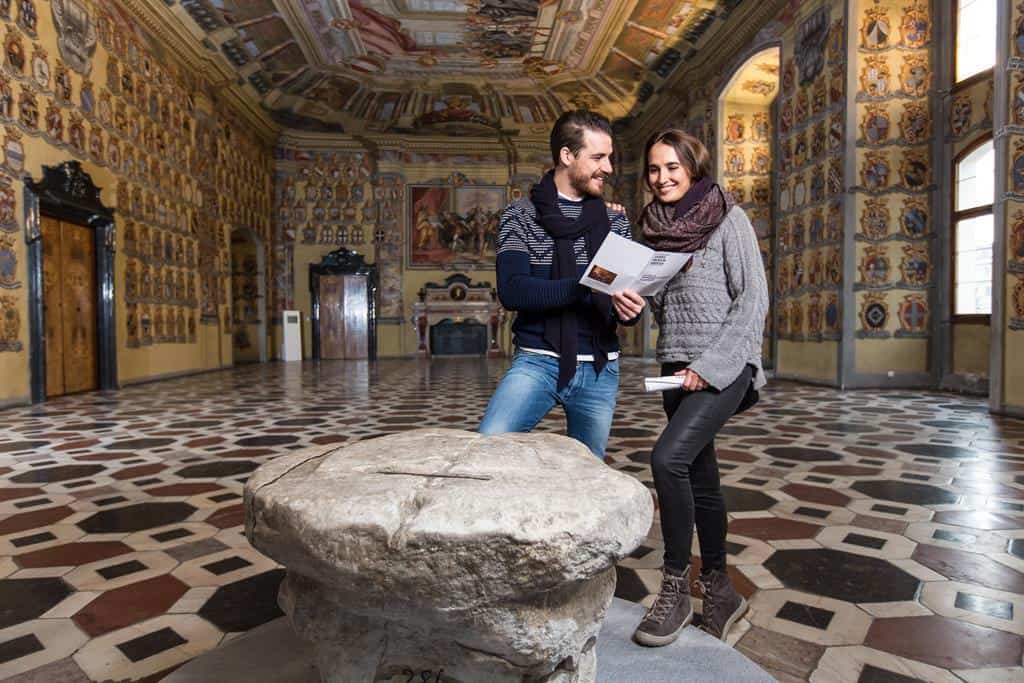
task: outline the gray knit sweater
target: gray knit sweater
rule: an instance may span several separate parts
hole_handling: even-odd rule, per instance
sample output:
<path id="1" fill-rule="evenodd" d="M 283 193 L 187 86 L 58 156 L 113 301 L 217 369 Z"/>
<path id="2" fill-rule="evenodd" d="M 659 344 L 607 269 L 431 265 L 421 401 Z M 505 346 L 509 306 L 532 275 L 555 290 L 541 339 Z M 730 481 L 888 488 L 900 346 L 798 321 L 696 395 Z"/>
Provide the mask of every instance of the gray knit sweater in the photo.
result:
<path id="1" fill-rule="evenodd" d="M 761 362 L 764 323 L 769 301 L 766 277 L 756 235 L 748 218 L 741 208 L 733 207 L 712 235 L 705 249 L 694 253 L 692 266 L 679 273 L 658 293 L 649 300 L 660 331 L 657 346 L 658 362 L 690 362 L 689 368 L 719 391 L 733 383 L 748 363 L 757 368 L 753 386 L 758 389 L 766 383 Z"/>

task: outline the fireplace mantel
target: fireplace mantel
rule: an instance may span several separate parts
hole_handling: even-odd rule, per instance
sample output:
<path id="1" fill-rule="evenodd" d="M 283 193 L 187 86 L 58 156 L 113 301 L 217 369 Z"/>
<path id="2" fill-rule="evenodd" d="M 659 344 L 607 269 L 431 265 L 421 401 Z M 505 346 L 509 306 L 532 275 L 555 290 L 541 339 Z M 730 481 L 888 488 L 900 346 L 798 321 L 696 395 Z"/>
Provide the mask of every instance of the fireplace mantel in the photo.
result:
<path id="1" fill-rule="evenodd" d="M 420 301 L 414 303 L 412 321 L 418 334 L 418 356 L 425 357 L 433 356 L 429 328 L 446 320 L 459 323 L 471 320 L 486 326 L 488 334 L 486 355 L 491 358 L 505 355 L 500 342 L 500 331 L 505 319 L 505 312 L 498 302 L 495 291 L 488 282 L 473 283 L 467 275 L 455 274 L 446 278 L 443 284 L 427 283 L 418 293 Z"/>

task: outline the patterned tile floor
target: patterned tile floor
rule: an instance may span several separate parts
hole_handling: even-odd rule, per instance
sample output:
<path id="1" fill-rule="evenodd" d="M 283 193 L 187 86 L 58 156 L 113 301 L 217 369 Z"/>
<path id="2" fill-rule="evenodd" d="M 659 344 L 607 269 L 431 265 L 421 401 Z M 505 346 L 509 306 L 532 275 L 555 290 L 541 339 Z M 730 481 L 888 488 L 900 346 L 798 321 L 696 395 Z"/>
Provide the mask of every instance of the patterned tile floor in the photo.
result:
<path id="1" fill-rule="evenodd" d="M 308 445 L 351 441 L 425 425 L 473 429 L 505 364 L 500 361 L 450 360 L 304 365 L 269 364 L 128 388 L 109 395 L 80 395 L 0 412 L 0 679 L 19 681 L 156 680 L 185 661 L 278 615 L 274 594 L 284 571 L 249 547 L 242 534 L 241 485 L 252 470 L 276 455 Z M 718 442 L 730 517 L 729 551 L 733 577 L 753 607 L 730 640 L 782 681 L 1024 681 L 1024 422 L 990 416 L 983 401 L 935 393 L 896 391 L 846 392 L 775 381 L 756 408 L 730 422 Z M 649 450 L 663 423 L 658 396 L 640 392 L 641 377 L 656 372 L 653 362 L 631 359 L 624 361 L 622 388 L 609 450 L 609 463 L 650 485 Z M 655 524 L 645 545 L 619 565 L 619 597 L 649 604 L 660 580 L 660 532 Z M 563 420 L 555 414 L 541 428 L 561 429 Z"/>

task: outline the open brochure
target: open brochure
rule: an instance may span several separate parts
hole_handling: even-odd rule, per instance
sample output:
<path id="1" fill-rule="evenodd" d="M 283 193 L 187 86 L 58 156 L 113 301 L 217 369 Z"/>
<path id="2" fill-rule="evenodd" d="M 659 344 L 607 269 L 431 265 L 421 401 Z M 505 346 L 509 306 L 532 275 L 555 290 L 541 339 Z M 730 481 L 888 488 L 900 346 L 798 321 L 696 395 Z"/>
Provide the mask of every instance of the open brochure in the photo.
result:
<path id="1" fill-rule="evenodd" d="M 613 233 L 609 233 L 586 269 L 579 283 L 601 292 L 613 294 L 629 289 L 643 296 L 650 296 L 660 291 L 667 282 L 681 270 L 691 257 L 692 253 L 663 252 L 654 250 Z"/>
<path id="2" fill-rule="evenodd" d="M 668 390 L 677 389 L 681 387 L 685 379 L 685 376 L 680 376 L 670 375 L 672 376 L 650 377 L 644 378 L 644 388 L 645 392 L 658 392 Z"/>

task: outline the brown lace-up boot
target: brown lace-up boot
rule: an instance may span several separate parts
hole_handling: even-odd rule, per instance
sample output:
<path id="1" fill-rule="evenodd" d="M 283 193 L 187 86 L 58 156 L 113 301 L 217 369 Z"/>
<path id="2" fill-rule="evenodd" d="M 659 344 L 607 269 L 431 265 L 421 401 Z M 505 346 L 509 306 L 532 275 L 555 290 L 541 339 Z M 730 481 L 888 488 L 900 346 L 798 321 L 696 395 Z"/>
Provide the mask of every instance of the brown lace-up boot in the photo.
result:
<path id="1" fill-rule="evenodd" d="M 697 582 L 703 592 L 702 629 L 711 635 L 721 640 L 725 640 L 730 628 L 745 614 L 748 608 L 747 601 L 736 592 L 726 572 L 717 570 L 702 571 Z"/>
<path id="2" fill-rule="evenodd" d="M 658 647 L 670 644 L 677 638 L 679 634 L 692 620 L 693 612 L 689 588 L 689 580 L 690 566 L 681 571 L 667 567 L 663 568 L 663 579 L 659 595 L 634 633 L 634 640 L 639 644 L 651 647 Z"/>

